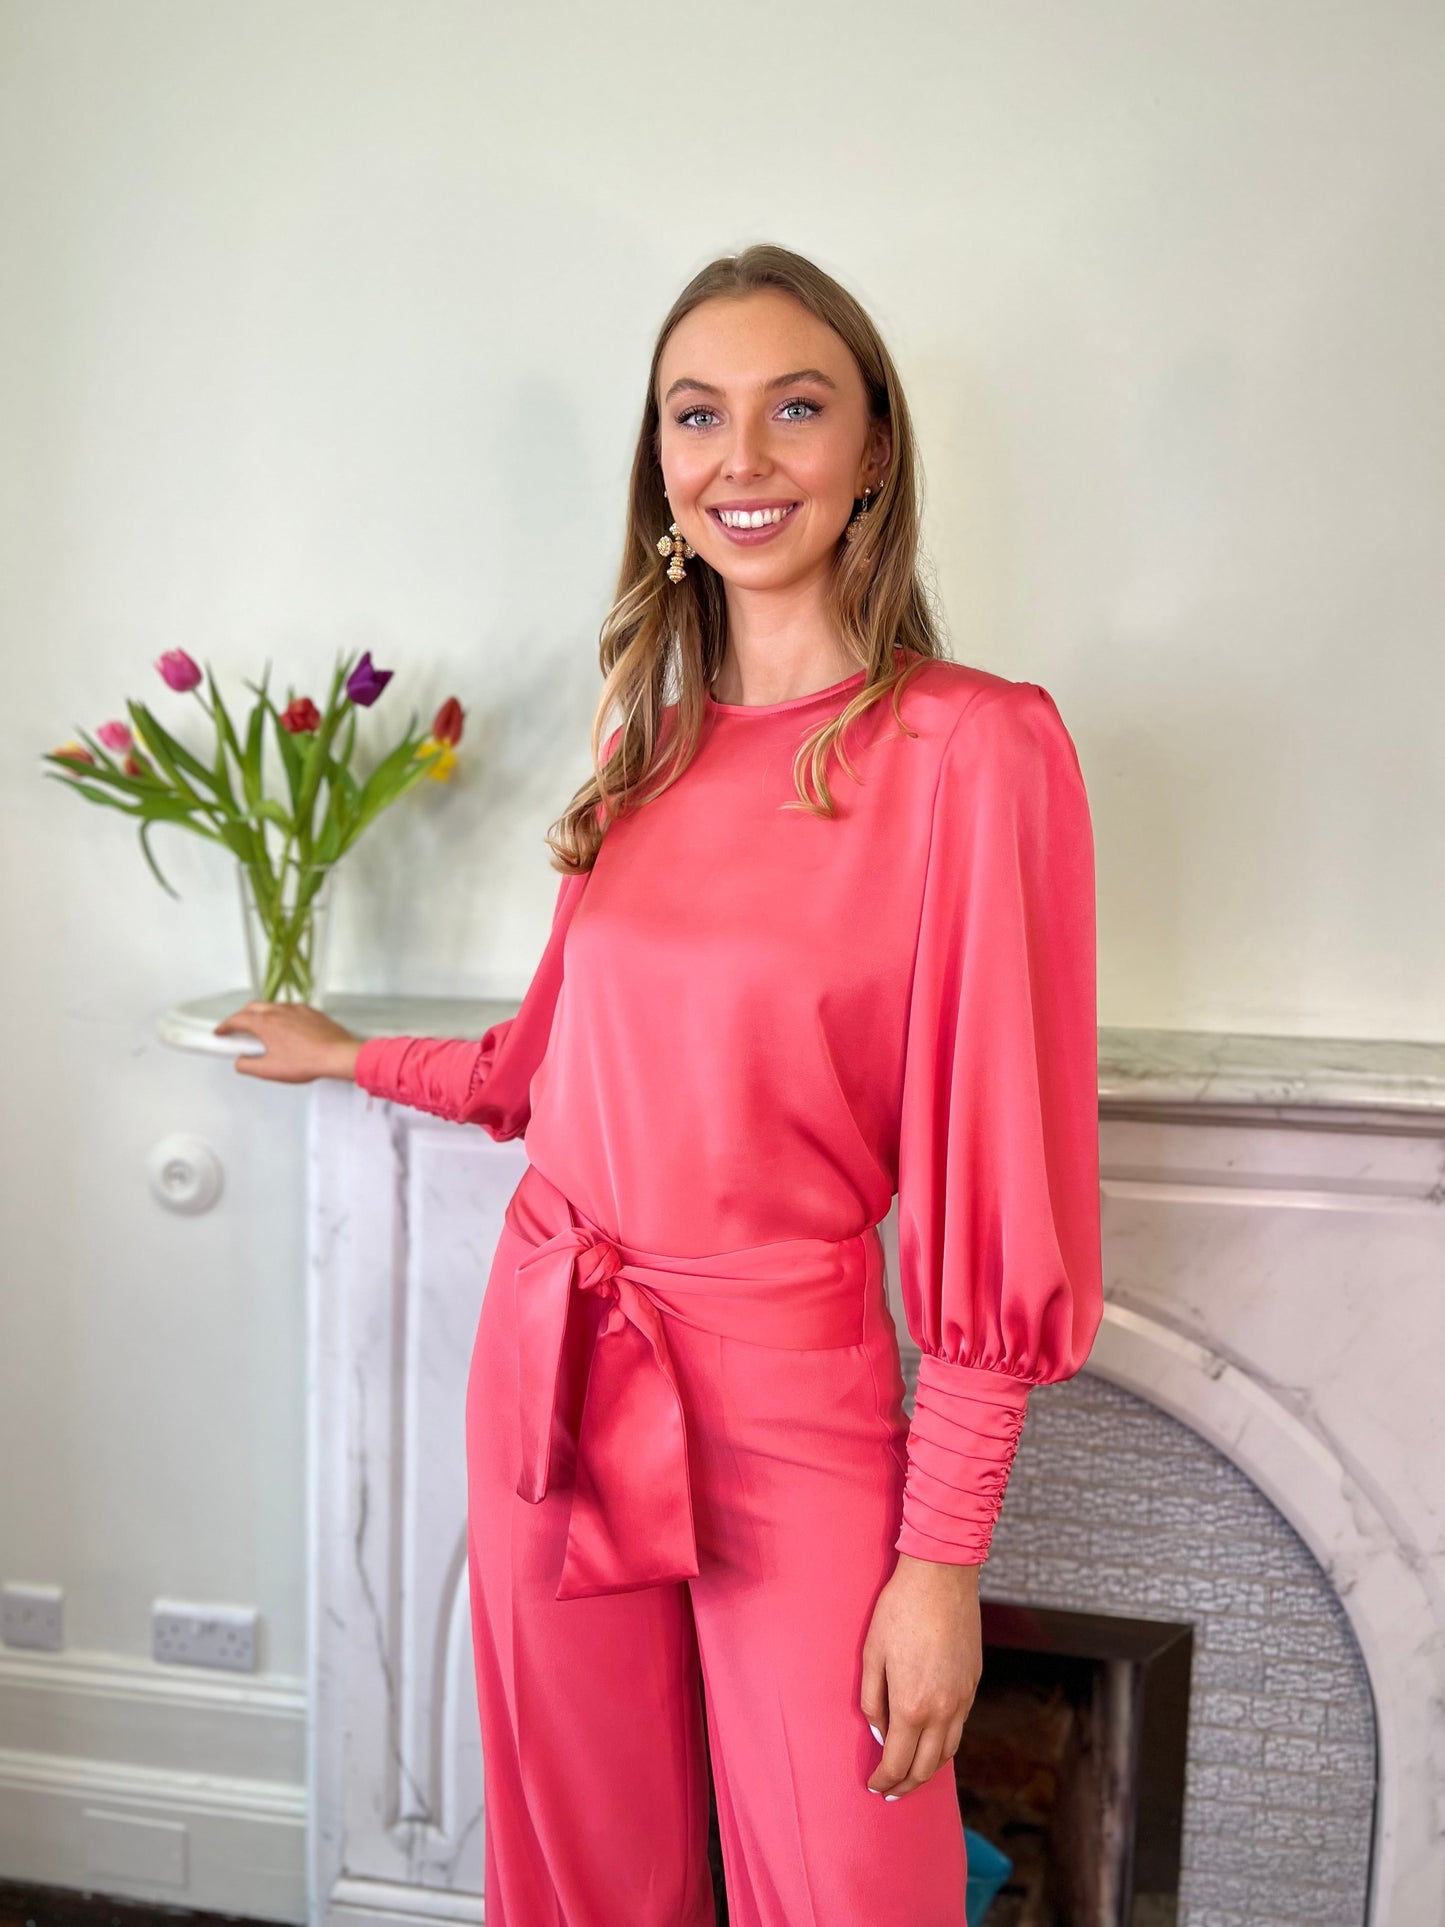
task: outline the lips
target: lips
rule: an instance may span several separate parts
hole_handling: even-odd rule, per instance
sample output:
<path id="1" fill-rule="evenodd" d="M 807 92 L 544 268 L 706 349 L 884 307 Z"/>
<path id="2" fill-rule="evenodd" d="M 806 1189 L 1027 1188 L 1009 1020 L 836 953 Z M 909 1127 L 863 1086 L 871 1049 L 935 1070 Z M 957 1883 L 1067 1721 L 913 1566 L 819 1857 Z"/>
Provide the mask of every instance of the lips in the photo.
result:
<path id="1" fill-rule="evenodd" d="M 723 520 L 722 512 L 717 508 L 709 508 L 707 512 L 717 528 L 735 545 L 755 545 L 774 536 L 791 521 L 792 514 L 800 504 L 794 502 L 789 504 L 757 504 L 757 511 L 777 508 L 785 511 L 753 526 L 741 527 L 729 524 Z M 749 512 L 739 505 L 737 513 L 741 514 Z"/>

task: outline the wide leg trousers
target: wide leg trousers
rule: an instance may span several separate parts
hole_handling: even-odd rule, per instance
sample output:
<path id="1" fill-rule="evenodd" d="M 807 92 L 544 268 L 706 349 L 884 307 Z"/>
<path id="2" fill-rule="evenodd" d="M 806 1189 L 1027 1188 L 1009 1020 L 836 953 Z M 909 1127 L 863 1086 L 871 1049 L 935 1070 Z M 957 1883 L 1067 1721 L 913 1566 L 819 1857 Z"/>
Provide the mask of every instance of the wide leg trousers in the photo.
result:
<path id="1" fill-rule="evenodd" d="M 536 1505 L 520 1498 L 515 1266 L 527 1247 L 507 1225 L 495 1254 L 477 1330 L 466 1399 L 470 1597 L 485 1780 L 485 1891 L 487 1927 L 712 1927 L 715 1917 L 706 1852 L 709 1759 L 716 1792 L 731 1927 L 963 1927 L 966 1870 L 963 1831 L 950 1762 L 921 1787 L 891 1803 L 866 1787 L 881 1752 L 859 1708 L 862 1648 L 874 1604 L 894 1565 L 905 1465 L 906 1418 L 895 1331 L 881 1287 L 868 1306 L 861 1344 L 806 1352 L 775 1350 L 668 1320 L 667 1339 L 686 1410 L 699 1572 L 694 1580 L 558 1601 L 570 1501 L 569 1442 L 575 1441 L 588 1360 L 605 1305 L 580 1292 L 569 1316 L 552 1487 Z"/>

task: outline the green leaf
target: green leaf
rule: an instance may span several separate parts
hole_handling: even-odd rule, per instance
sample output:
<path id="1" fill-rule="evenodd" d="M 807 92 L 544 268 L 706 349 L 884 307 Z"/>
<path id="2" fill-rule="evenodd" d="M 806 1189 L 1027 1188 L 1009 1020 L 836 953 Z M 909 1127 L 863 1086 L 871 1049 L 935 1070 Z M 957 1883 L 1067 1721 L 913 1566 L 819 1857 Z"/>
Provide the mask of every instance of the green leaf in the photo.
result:
<path id="1" fill-rule="evenodd" d="M 165 730 L 153 713 L 143 705 L 134 705 L 144 719 L 149 733 L 159 735 L 170 758 L 197 782 L 210 789 L 214 789 L 213 772 L 181 742 Z"/>
<path id="2" fill-rule="evenodd" d="M 299 800 L 302 769 L 302 755 L 295 737 L 282 725 L 281 714 L 267 696 L 264 700 L 265 713 L 269 714 L 274 726 L 273 733 L 287 783 L 293 821 Z"/>
<path id="3" fill-rule="evenodd" d="M 266 714 L 265 708 L 259 702 L 253 710 L 249 722 L 245 750 L 241 763 L 243 789 L 248 810 L 254 812 L 258 809 L 263 793 L 263 731 Z"/>
<path id="4" fill-rule="evenodd" d="M 306 751 L 296 814 L 298 836 L 306 843 L 312 835 L 312 817 L 318 789 L 329 758 L 330 746 L 340 722 L 340 714 L 334 707 L 334 687 L 333 699 Z"/>
<path id="5" fill-rule="evenodd" d="M 103 762 L 92 765 L 81 763 L 72 758 L 46 751 L 41 758 L 56 768 L 78 774 L 86 780 L 101 783 L 114 784 L 122 789 L 132 787 L 135 779 L 126 778 L 121 771 L 113 765 Z"/>
<path id="6" fill-rule="evenodd" d="M 122 774 L 122 766 L 97 738 L 82 729 L 76 728 L 76 734 L 97 760 L 96 775 L 102 775 L 111 773 Z"/>
<path id="7" fill-rule="evenodd" d="M 208 667 L 206 673 L 212 700 L 212 717 L 216 728 L 217 744 L 213 775 L 215 789 L 232 812 L 237 812 L 237 803 L 230 777 L 228 755 L 234 758 L 239 769 L 243 760 L 236 733 L 212 672 Z"/>
<path id="8" fill-rule="evenodd" d="M 362 786 L 358 798 L 360 812 L 364 822 L 369 822 L 399 791 L 396 783 L 413 760 L 420 743 L 426 738 L 414 735 L 417 719 L 413 712 L 407 734 L 371 772 Z"/>
<path id="9" fill-rule="evenodd" d="M 293 820 L 290 814 L 278 800 L 263 797 L 255 806 L 255 813 L 268 821 L 272 822 L 289 835 L 293 832 Z"/>
<path id="10" fill-rule="evenodd" d="M 69 759 L 47 754 L 44 759 L 70 772 L 81 771 L 87 781 L 113 787 L 123 795 L 132 797 L 159 813 L 166 807 L 188 811 L 194 806 L 186 803 L 170 788 L 154 778 L 136 778 L 128 776 L 119 767 L 78 765 Z"/>
<path id="11" fill-rule="evenodd" d="M 250 865 L 256 861 L 254 838 L 249 829 L 242 824 L 223 820 L 216 823 L 216 835 L 241 862 Z"/>
<path id="12" fill-rule="evenodd" d="M 342 847 L 342 829 L 338 818 L 329 811 L 324 822 L 322 833 L 313 855 L 313 861 L 323 864 L 333 863 L 339 855 Z"/>
<path id="13" fill-rule="evenodd" d="M 189 808 L 179 799 L 166 795 L 146 797 L 129 806 L 119 798 L 91 787 L 89 781 L 77 781 L 71 776 L 48 770 L 42 773 L 48 779 L 58 780 L 93 803 L 103 804 L 137 821 L 173 823 L 213 841 L 220 841 L 209 821 L 197 821 Z"/>
<path id="14" fill-rule="evenodd" d="M 213 710 L 219 731 L 226 742 L 231 753 L 239 764 L 241 757 L 239 740 L 232 720 L 221 696 L 219 688 L 212 673 L 208 667 L 207 676 L 212 698 Z"/>
<path id="15" fill-rule="evenodd" d="M 184 768 L 215 796 L 213 777 L 185 747 L 176 742 L 143 704 L 129 700 L 127 705 L 135 729 L 147 750 L 169 777 L 178 790 L 201 808 L 214 808 L 215 804 L 200 795 L 181 773 Z"/>
<path id="16" fill-rule="evenodd" d="M 349 824 L 359 811 L 361 792 L 359 786 L 349 770 L 340 761 L 333 761 L 329 774 L 331 782 L 339 791 L 342 799 L 343 821 Z"/>
<path id="17" fill-rule="evenodd" d="M 148 865 L 156 879 L 161 885 L 174 899 L 179 900 L 179 893 L 171 886 L 162 873 L 148 842 L 149 831 L 154 826 L 150 823 L 145 823 L 140 827 L 139 838 L 143 854 Z"/>
<path id="18" fill-rule="evenodd" d="M 141 817 L 144 813 L 138 808 L 131 808 L 119 798 L 100 790 L 94 790 L 85 782 L 76 780 L 73 776 L 62 776 L 56 771 L 42 772 L 46 778 L 61 781 L 70 789 L 90 802 L 105 805 L 131 817 Z"/>

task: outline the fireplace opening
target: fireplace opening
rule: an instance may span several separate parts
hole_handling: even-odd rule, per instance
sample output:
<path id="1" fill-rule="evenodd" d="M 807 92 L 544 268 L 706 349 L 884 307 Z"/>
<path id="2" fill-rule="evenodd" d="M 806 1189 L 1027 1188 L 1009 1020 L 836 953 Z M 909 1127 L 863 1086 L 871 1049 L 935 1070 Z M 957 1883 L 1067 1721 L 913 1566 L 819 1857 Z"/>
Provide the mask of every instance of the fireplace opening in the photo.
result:
<path id="1" fill-rule="evenodd" d="M 1014 1865 L 985 1915 L 986 1927 L 1175 1927 L 1178 1914 L 1193 1629 L 1189 1624 L 1041 1608 L 998 1600 L 982 1600 L 983 1673 L 953 1765 L 963 1823 L 1005 1854 Z M 709 1852 L 719 1927 L 728 1920 L 715 1797 L 710 1788 Z"/>
<path id="2" fill-rule="evenodd" d="M 1008 1856 L 1013 1869 L 986 1914 L 987 1927 L 1173 1927 L 1178 1915 L 1193 1630 L 1189 1624 L 1041 1608 L 999 1600 L 981 1601 L 985 1669 L 953 1764 L 964 1823 Z"/>

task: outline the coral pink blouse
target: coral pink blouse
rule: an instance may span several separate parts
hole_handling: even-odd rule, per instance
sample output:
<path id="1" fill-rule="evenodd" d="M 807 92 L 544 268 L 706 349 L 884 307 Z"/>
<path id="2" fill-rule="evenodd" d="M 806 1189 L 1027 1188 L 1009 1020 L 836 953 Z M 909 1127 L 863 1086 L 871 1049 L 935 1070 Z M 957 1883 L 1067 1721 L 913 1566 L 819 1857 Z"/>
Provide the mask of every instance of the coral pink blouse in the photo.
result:
<path id="1" fill-rule="evenodd" d="M 897 1551 L 963 1564 L 986 1558 L 1032 1385 L 1066 1379 L 1085 1362 L 1102 1313 L 1098 1163 L 1094 862 L 1089 807 L 1075 747 L 1047 690 L 959 664 L 937 661 L 914 676 L 901 697 L 902 734 L 887 696 L 846 732 L 843 745 L 860 781 L 830 761 L 831 821 L 793 808 L 792 758 L 803 734 L 843 707 L 865 672 L 799 699 L 756 706 L 709 701 L 698 753 L 676 784 L 609 826 L 591 872 L 561 879 L 548 943 L 518 1012 L 475 1041 L 398 1037 L 366 1041 L 355 1074 L 367 1091 L 511 1139 L 595 1223 L 634 1246 L 691 1257 L 792 1237 L 848 1238 L 884 1218 L 898 1193 L 899 1298 L 921 1356 Z"/>

